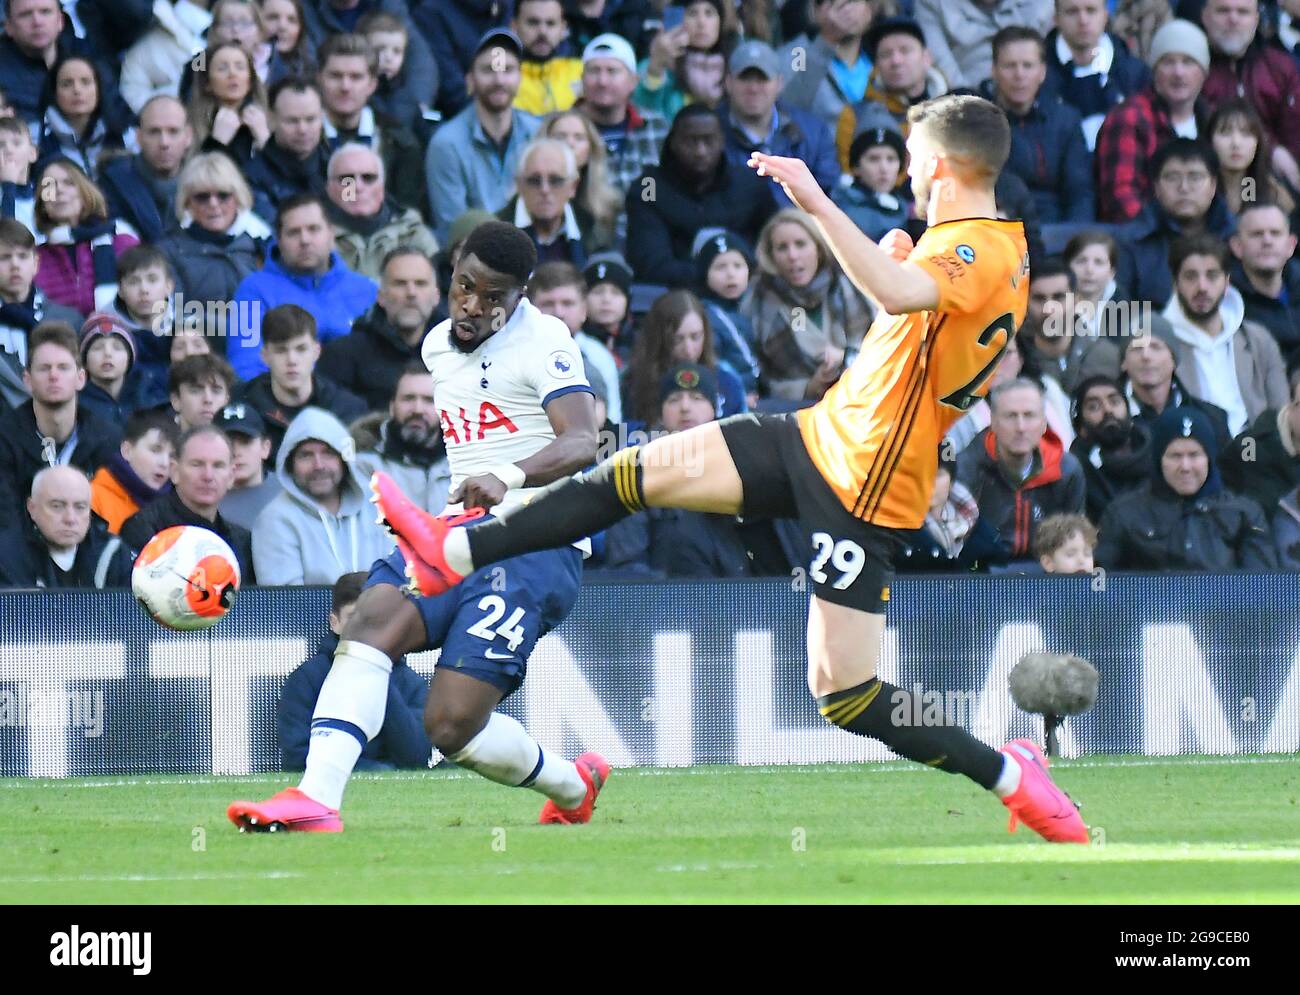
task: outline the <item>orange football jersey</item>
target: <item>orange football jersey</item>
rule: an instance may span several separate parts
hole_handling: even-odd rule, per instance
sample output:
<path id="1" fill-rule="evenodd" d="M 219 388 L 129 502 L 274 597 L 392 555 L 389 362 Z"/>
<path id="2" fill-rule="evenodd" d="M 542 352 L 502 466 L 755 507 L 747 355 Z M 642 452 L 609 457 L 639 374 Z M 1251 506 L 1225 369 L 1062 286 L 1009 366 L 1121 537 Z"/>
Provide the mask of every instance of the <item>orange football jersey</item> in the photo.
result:
<path id="1" fill-rule="evenodd" d="M 921 527 L 927 514 L 937 465 L 938 445 L 949 427 L 986 393 L 988 382 L 1027 310 L 1029 275 L 1027 247 L 1021 222 L 979 218 L 947 222 L 928 228 L 907 258 L 930 274 L 939 286 L 939 308 L 897 316 L 879 313 L 865 337 L 857 359 L 816 405 L 797 413 L 802 437 L 811 459 L 847 510 L 865 521 L 883 527 L 909 529 Z"/>

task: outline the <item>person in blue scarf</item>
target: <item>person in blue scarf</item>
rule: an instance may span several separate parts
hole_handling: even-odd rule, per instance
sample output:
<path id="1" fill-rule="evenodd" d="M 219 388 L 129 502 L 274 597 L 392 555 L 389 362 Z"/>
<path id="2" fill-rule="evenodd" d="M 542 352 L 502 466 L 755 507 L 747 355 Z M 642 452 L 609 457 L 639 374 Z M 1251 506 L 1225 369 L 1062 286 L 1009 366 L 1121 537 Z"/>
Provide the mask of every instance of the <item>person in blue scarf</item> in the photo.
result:
<path id="1" fill-rule="evenodd" d="M 1214 426 L 1200 409 L 1184 406 L 1170 406 L 1152 425 L 1152 477 L 1145 485 L 1116 499 L 1103 514 L 1100 526 L 1101 538 L 1094 555 L 1095 562 L 1104 568 L 1149 571 L 1204 570 L 1277 570 L 1276 554 L 1263 509 L 1252 499 L 1225 489 L 1217 465 Z"/>

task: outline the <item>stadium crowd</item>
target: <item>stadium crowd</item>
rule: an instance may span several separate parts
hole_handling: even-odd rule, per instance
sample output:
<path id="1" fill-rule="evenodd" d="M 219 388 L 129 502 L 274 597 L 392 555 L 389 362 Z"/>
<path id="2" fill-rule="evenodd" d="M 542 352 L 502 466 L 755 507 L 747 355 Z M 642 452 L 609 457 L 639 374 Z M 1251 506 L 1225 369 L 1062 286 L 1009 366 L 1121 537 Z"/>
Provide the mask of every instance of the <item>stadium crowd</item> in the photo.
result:
<path id="1" fill-rule="evenodd" d="M 929 516 L 898 553 L 900 570 L 1023 571 L 1300 569 L 1300 182 L 1300 0 L 702 0 L 254 0 L 5 0 L 0 72 L 0 584 L 11 587 L 128 585 L 132 554 L 165 526 L 196 523 L 222 534 L 238 555 L 245 583 L 330 585 L 367 567 L 390 547 L 366 501 L 369 472 L 383 468 L 430 511 L 445 505 L 451 480 L 442 440 L 462 419 L 439 410 L 419 346 L 442 318 L 458 249 L 476 225 L 495 216 L 528 232 L 539 251 L 529 299 L 565 323 L 581 348 L 608 440 L 675 431 L 745 410 L 789 411 L 817 401 L 854 359 L 876 309 L 845 276 L 814 223 L 744 163 L 753 149 L 805 159 L 820 184 L 867 235 L 923 231 L 907 180 L 907 108 L 944 92 L 975 92 L 1001 105 L 1013 126 L 1012 154 L 997 187 L 1000 214 L 1026 224 L 1032 268 L 1029 315 L 992 372 L 992 388 L 944 440 Z M 806 541 L 792 524 L 650 509 L 595 538 L 591 573 L 651 577 L 781 575 L 808 564 Z"/>

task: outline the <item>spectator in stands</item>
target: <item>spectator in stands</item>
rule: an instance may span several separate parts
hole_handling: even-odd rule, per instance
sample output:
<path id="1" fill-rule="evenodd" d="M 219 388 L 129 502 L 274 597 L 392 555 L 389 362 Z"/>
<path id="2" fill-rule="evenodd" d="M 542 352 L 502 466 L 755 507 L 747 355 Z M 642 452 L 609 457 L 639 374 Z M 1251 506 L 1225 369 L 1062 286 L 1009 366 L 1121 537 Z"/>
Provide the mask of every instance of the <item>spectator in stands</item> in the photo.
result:
<path id="1" fill-rule="evenodd" d="M 366 413 L 366 405 L 362 400 L 315 371 L 321 352 L 315 319 L 303 308 L 287 303 L 268 310 L 263 318 L 261 356 L 268 370 L 239 387 L 236 399 L 252 406 L 264 421 L 272 443 L 270 459 L 275 460 L 286 431 L 300 412 L 309 407 L 323 409 L 346 423 Z"/>
<path id="2" fill-rule="evenodd" d="M 256 584 L 251 536 L 247 530 L 227 520 L 218 508 L 231 487 L 233 455 L 229 439 L 220 429 L 210 424 L 186 429 L 180 436 L 171 466 L 172 488 L 125 521 L 120 533 L 123 540 L 136 554 L 160 531 L 176 525 L 198 526 L 214 532 L 228 544 L 236 555 L 241 577 L 241 588 Z"/>
<path id="3" fill-rule="evenodd" d="M 320 67 L 317 80 L 323 98 L 325 144 L 331 153 L 346 144 L 356 142 L 373 148 L 383 161 L 390 194 L 399 205 L 423 210 L 425 193 L 422 173 L 423 151 L 420 141 L 410 128 L 375 111 L 368 103 L 379 87 L 378 56 L 363 36 L 356 34 L 340 34 L 329 37 L 319 50 Z"/>
<path id="4" fill-rule="evenodd" d="M 652 428 L 656 426 L 663 400 L 660 396 L 663 378 L 673 368 L 683 364 L 707 369 L 710 374 L 708 380 L 717 390 L 709 399 L 713 417 L 721 417 L 746 411 L 745 389 L 739 378 L 731 369 L 718 365 L 712 331 L 707 313 L 697 297 L 686 290 L 676 290 L 659 297 L 643 320 L 636 339 L 631 359 L 624 373 L 622 388 L 627 401 L 625 417 Z"/>
<path id="5" fill-rule="evenodd" d="M 207 33 L 208 44 L 231 42 L 238 44 L 250 54 L 259 80 L 268 87 L 287 74 L 287 70 L 279 58 L 277 48 L 267 31 L 260 4 L 254 0 L 216 0 L 212 7 L 213 21 Z"/>
<path id="6" fill-rule="evenodd" d="M 1080 382 L 1073 395 L 1072 420 L 1077 436 L 1070 448 L 1082 468 L 1086 484 L 1086 512 L 1097 521 L 1118 495 L 1138 488 L 1150 478 L 1150 433 L 1146 426 L 1134 420 L 1120 382 L 1108 375 L 1093 375 Z"/>
<path id="7" fill-rule="evenodd" d="M 1101 229 L 1085 229 L 1072 237 L 1065 247 L 1061 257 L 1073 275 L 1073 289 L 1082 335 L 1125 338 L 1127 333 L 1131 308 L 1119 306 L 1125 302 L 1125 293 L 1118 285 L 1117 276 L 1121 258 L 1119 244 L 1113 236 Z"/>
<path id="8" fill-rule="evenodd" d="M 195 67 L 189 101 L 190 120 L 200 151 L 225 153 L 243 172 L 266 144 L 271 135 L 265 90 L 253 66 L 252 58 L 237 42 L 211 44 Z"/>
<path id="9" fill-rule="evenodd" d="M 446 119 L 461 112 L 471 100 L 472 93 L 467 80 L 478 52 L 477 46 L 488 31 L 507 28 L 511 17 L 511 4 L 484 3 L 480 0 L 412 0 L 410 15 L 431 52 L 437 68 L 436 87 L 422 86 L 419 92 L 433 95 L 431 102 Z"/>
<path id="10" fill-rule="evenodd" d="M 275 227 L 276 240 L 269 252 L 263 269 L 247 275 L 238 287 L 233 304 L 234 330 L 226 347 L 232 364 L 240 377 L 248 380 L 267 369 L 259 354 L 259 327 L 264 313 L 281 304 L 295 304 L 309 312 L 315 320 L 322 343 L 347 333 L 353 320 L 365 312 L 375 300 L 377 288 L 373 281 L 348 269 L 335 249 L 334 236 L 322 201 L 309 193 L 291 197 L 280 204 Z"/>
<path id="11" fill-rule="evenodd" d="M 605 552 L 600 565 L 604 570 L 660 577 L 739 577 L 788 575 L 793 567 L 807 560 L 806 542 L 789 521 L 756 520 L 744 522 L 734 516 L 669 509 L 653 508 L 623 520 L 596 539 Z M 686 363 L 670 366 L 658 383 L 659 404 L 649 424 L 668 433 L 680 432 L 714 420 L 718 386 L 714 371 L 703 365 Z"/>
<path id="12" fill-rule="evenodd" d="M 1217 195 L 1217 160 L 1210 146 L 1190 139 L 1176 138 L 1158 149 L 1151 161 L 1155 198 L 1153 203 L 1148 203 L 1126 232 L 1128 254 L 1122 261 L 1120 283 L 1131 288 L 1134 300 L 1150 302 L 1157 310 L 1163 308 L 1170 299 L 1174 288 L 1170 262 L 1172 246 L 1178 238 L 1202 235 L 1226 242 L 1233 229 L 1233 221 L 1222 198 Z"/>
<path id="13" fill-rule="evenodd" d="M 235 382 L 235 376 L 229 364 L 221 357 L 208 352 L 188 356 L 172 363 L 168 376 L 169 399 L 181 432 L 210 425 L 220 410 L 229 403 Z"/>
<path id="14" fill-rule="evenodd" d="M 118 220 L 109 216 L 103 195 L 81 170 L 68 160 L 56 159 L 45 165 L 38 175 L 37 184 L 42 193 L 37 202 L 35 216 L 37 228 L 44 236 L 44 242 L 36 248 L 40 262 L 35 281 L 47 297 L 82 314 L 109 307 L 117 294 L 117 256 L 139 242 L 138 238 Z"/>
<path id="15" fill-rule="evenodd" d="M 1086 515 L 1059 513 L 1050 516 L 1041 523 L 1036 532 L 1033 551 L 1044 573 L 1066 575 L 1094 573 L 1094 552 L 1098 537 L 1097 529 Z"/>
<path id="16" fill-rule="evenodd" d="M 1286 372 L 1276 341 L 1263 326 L 1245 319 L 1241 294 L 1227 282 L 1228 248 L 1210 236 L 1203 235 L 1177 241 L 1170 251 L 1170 264 L 1175 276 L 1175 296 L 1163 313 L 1175 330 L 1174 350 L 1189 391 L 1226 410 L 1230 432 L 1237 433 L 1267 408 L 1281 408 L 1288 400 Z"/>
<path id="17" fill-rule="evenodd" d="M 1196 138 L 1207 114 L 1199 98 L 1210 63 L 1208 44 L 1199 27 L 1186 21 L 1173 19 L 1156 32 L 1151 51 L 1152 82 L 1108 112 L 1097 136 L 1095 159 L 1099 221 L 1121 224 L 1138 216 L 1151 190 L 1154 172 L 1150 164 L 1157 150 L 1177 137 Z"/>
<path id="18" fill-rule="evenodd" d="M 1300 4 L 1295 0 L 1280 0 L 1275 11 L 1277 20 L 1275 42 L 1296 57 L 1300 59 Z"/>
<path id="19" fill-rule="evenodd" d="M 387 13 L 406 25 L 411 21 L 415 3 L 408 4 L 402 0 L 315 0 L 302 8 L 307 34 L 318 55 L 316 61 L 323 70 L 328 57 L 326 50 L 330 43 L 350 32 L 360 30 L 361 22 L 368 14 Z M 408 31 L 402 62 L 402 76 L 410 91 L 431 104 L 440 87 L 447 85 L 446 72 L 434 59 L 429 36 L 418 31 Z M 384 158 L 390 175 L 394 175 L 393 163 Z M 463 89 L 463 69 L 459 79 Z"/>
<path id="20" fill-rule="evenodd" d="M 12 218 L 2 218 L 0 222 L 0 395 L 5 402 L 0 411 L 20 405 L 31 395 L 22 378 L 28 359 L 28 335 L 42 321 L 64 322 L 73 327 L 80 327 L 82 319 L 80 314 L 46 298 L 34 283 L 39 264 L 34 236 L 22 223 Z"/>
<path id="21" fill-rule="evenodd" d="M 618 378 L 618 365 L 613 355 L 601 339 L 584 331 L 587 318 L 586 285 L 580 271 L 570 263 L 553 262 L 539 264 L 528 283 L 527 296 L 540 311 L 562 320 L 579 345 L 589 377 L 594 372 L 605 385 L 608 418 L 616 424 L 623 420 L 624 412 Z"/>
<path id="22" fill-rule="evenodd" d="M 86 372 L 86 382 L 80 393 L 79 404 L 97 418 L 123 429 L 129 417 L 137 411 L 153 408 L 166 404 L 167 394 L 164 384 L 150 376 L 136 366 L 136 344 L 131 330 L 114 314 L 107 312 L 94 312 L 80 328 L 80 348 L 83 368 Z"/>
<path id="23" fill-rule="evenodd" d="M 353 458 L 353 444 L 343 423 L 320 408 L 306 408 L 296 417 L 284 435 L 275 467 L 285 491 L 267 505 L 255 521 L 253 550 L 261 583 L 278 585 L 331 584 L 343 573 L 366 568 L 393 549 L 391 539 L 375 517 L 367 481 Z"/>
<path id="24" fill-rule="evenodd" d="M 153 245 L 143 244 L 127 249 L 118 260 L 119 292 L 109 312 L 132 332 L 136 346 L 136 362 L 146 376 L 160 384 L 166 384 L 177 328 L 174 301 L 175 279 L 169 262 L 164 254 Z"/>
<path id="25" fill-rule="evenodd" d="M 313 77 L 317 69 L 314 46 L 305 25 L 304 9 L 300 0 L 264 0 L 261 6 L 263 19 L 268 37 L 276 46 L 279 59 L 285 68 L 286 76 Z"/>
<path id="26" fill-rule="evenodd" d="M 232 485 L 220 505 L 220 513 L 229 521 L 251 531 L 258 514 L 283 490 L 280 481 L 274 470 L 267 468 L 267 462 L 271 457 L 271 439 L 264 422 L 253 405 L 238 402 L 227 405 L 219 412 L 213 423 L 228 435 L 232 450 Z"/>
<path id="27" fill-rule="evenodd" d="M 1090 335 L 1080 315 L 1073 271 L 1058 259 L 1049 259 L 1032 272 L 1029 301 L 1025 320 L 1018 332 L 1018 340 L 1033 363 L 1046 375 L 1055 380 L 1066 394 L 1072 392 L 1080 381 L 1096 374 L 1118 377 L 1121 359 L 1119 349 L 1111 338 Z"/>
<path id="28" fill-rule="evenodd" d="M 140 147 L 139 154 L 109 158 L 100 163 L 98 183 L 105 196 L 110 216 L 119 217 L 133 228 L 146 243 L 155 243 L 175 225 L 174 207 L 181 168 L 193 145 L 194 136 L 184 105 L 172 95 L 151 97 L 141 111 L 135 134 Z"/>
<path id="29" fill-rule="evenodd" d="M 208 305 L 224 305 L 233 299 L 243 279 L 260 268 L 273 230 L 253 209 L 252 193 L 236 165 L 222 153 L 202 153 L 190 159 L 181 172 L 174 211 L 180 227 L 160 239 L 157 247 L 166 255 L 177 276 L 178 288 L 185 299 Z"/>
<path id="30" fill-rule="evenodd" d="M 117 451 L 121 434 L 112 423 L 105 423 L 80 406 L 78 392 L 86 381 L 76 331 L 62 322 L 47 321 L 37 325 L 29 335 L 24 383 L 32 397 L 0 417 L 0 517 L 16 513 L 23 496 L 30 493 L 32 479 L 42 467 L 64 464 L 76 467 L 89 477 Z"/>
<path id="31" fill-rule="evenodd" d="M 583 51 L 582 97 L 575 106 L 595 124 L 607 150 L 610 182 L 625 196 L 642 174 L 659 163 L 661 150 L 668 133 L 668 122 L 658 114 L 640 112 L 630 100 L 638 81 L 636 56 L 629 41 L 616 34 L 602 34 L 593 38 Z"/>
<path id="32" fill-rule="evenodd" d="M 91 488 L 83 472 L 72 467 L 58 466 L 42 469 L 33 479 L 25 513 L 18 522 L 0 532 L 0 587 L 34 588 L 99 588 L 130 587 L 132 559 L 117 537 L 109 535 L 100 523 L 91 519 Z"/>
<path id="33" fill-rule="evenodd" d="M 0 86 L 15 114 L 30 124 L 40 121 L 40 103 L 50 68 L 60 58 L 69 54 L 92 55 L 90 46 L 70 33 L 62 34 L 65 23 L 65 17 L 58 0 L 7 0 L 3 35 L 0 39 Z"/>
<path id="34" fill-rule="evenodd" d="M 1014 25 L 1034 29 L 1042 38 L 1051 27 L 1053 20 L 1053 0 L 915 0 L 915 16 L 924 32 L 935 64 L 953 88 L 974 88 L 991 75 L 992 63 L 991 41 L 1001 29 Z"/>
<path id="35" fill-rule="evenodd" d="M 1167 0 L 1116 0 L 1111 27 L 1115 35 L 1121 39 L 1129 51 L 1149 65 L 1154 63 L 1155 34 L 1174 16 Z"/>
<path id="36" fill-rule="evenodd" d="M 181 80 L 195 54 L 205 47 L 204 36 L 211 26 L 212 18 L 208 3 L 181 0 L 175 3 L 153 3 L 153 23 L 148 32 L 131 46 L 124 54 L 120 78 L 121 94 L 134 113 L 141 114 L 149 101 L 160 96 L 178 97 Z"/>
<path id="37" fill-rule="evenodd" d="M 849 186 L 838 185 L 832 194 L 834 201 L 869 239 L 879 240 L 891 229 L 904 228 L 913 211 L 913 204 L 897 193 L 901 178 L 905 175 L 906 151 L 903 136 L 890 126 L 861 131 L 853 141 L 849 155 L 854 181 Z"/>
<path id="38" fill-rule="evenodd" d="M 1253 497 L 1270 513 L 1280 500 L 1300 485 L 1300 369 L 1290 375 L 1290 402 L 1279 409 L 1270 408 L 1264 411 L 1233 440 L 1220 454 L 1220 469 L 1225 483 L 1233 490 Z"/>
<path id="39" fill-rule="evenodd" d="M 378 427 L 378 437 L 372 447 L 358 447 L 357 466 L 365 479 L 376 471 L 383 471 L 399 484 L 404 495 L 428 512 L 438 514 L 445 507 L 450 488 L 451 473 L 440 429 L 438 410 L 435 405 L 432 377 L 422 361 L 413 360 L 404 368 L 395 385 L 385 418 Z"/>
<path id="40" fill-rule="evenodd" d="M 873 6 L 866 0 L 811 0 L 811 15 L 817 30 L 816 37 L 801 35 L 788 42 L 781 52 L 781 65 L 803 65 L 802 70 L 791 74 L 782 95 L 788 105 L 816 114 L 830 128 L 836 128 L 842 110 L 865 99 L 872 66 L 864 45 L 864 37 L 873 19 Z M 796 63 L 796 52 L 803 57 Z"/>
<path id="41" fill-rule="evenodd" d="M 628 230 L 636 234 L 628 243 L 628 261 L 641 282 L 677 287 L 688 287 L 695 281 L 690 252 L 696 233 L 704 227 L 721 227 L 753 240 L 775 209 L 769 184 L 752 169 L 730 163 L 724 154 L 725 142 L 722 124 L 717 113 L 702 105 L 687 105 L 676 117 L 664 146 L 662 164 L 650 168 L 626 196 Z"/>
<path id="42" fill-rule="evenodd" d="M 603 252 L 590 257 L 583 273 L 586 284 L 586 302 L 588 318 L 583 327 L 583 331 L 595 338 L 613 353 L 620 366 L 627 361 L 632 346 L 633 332 L 630 311 L 630 290 L 633 279 L 632 271 L 620 254 L 612 252 Z"/>
<path id="43" fill-rule="evenodd" d="M 1200 17 L 1211 49 L 1211 62 L 1203 90 L 1204 101 L 1211 110 L 1230 100 L 1244 98 L 1257 111 L 1267 130 L 1272 148 L 1272 166 L 1295 187 L 1300 188 L 1300 108 L 1296 104 L 1296 95 L 1300 88 L 1300 69 L 1291 55 L 1261 36 L 1259 0 L 1206 0 Z"/>
<path id="44" fill-rule="evenodd" d="M 374 306 L 355 321 L 349 334 L 334 339 L 324 347 L 319 366 L 319 372 L 346 390 L 362 398 L 370 411 L 384 410 L 403 368 L 413 361 L 419 361 L 424 338 L 436 322 L 434 316 L 439 300 L 436 276 L 428 255 L 412 246 L 398 245 L 382 260 L 378 296 Z"/>
<path id="45" fill-rule="evenodd" d="M 922 27 L 915 21 L 902 16 L 877 20 L 865 36 L 865 48 L 874 65 L 865 98 L 845 109 L 837 120 L 835 136 L 841 169 L 845 172 L 851 171 L 851 146 L 855 138 L 865 131 L 893 127 L 906 137 L 910 127 L 906 116 L 911 105 L 948 93 L 949 83 L 934 65 Z"/>
<path id="46" fill-rule="evenodd" d="M 956 462 L 945 458 L 941 449 L 926 519 L 920 528 L 901 532 L 902 545 L 893 560 L 899 572 L 957 571 L 974 569 L 996 550 L 996 536 L 988 525 L 980 520 L 978 504 L 963 483 L 956 480 Z"/>
<path id="47" fill-rule="evenodd" d="M 170 489 L 170 468 L 179 435 L 175 422 L 167 412 L 155 409 L 136 412 L 128 419 L 119 451 L 111 455 L 105 464 L 98 469 L 91 480 L 91 509 L 107 526 L 109 532 L 116 535 L 128 518 Z"/>
<path id="48" fill-rule="evenodd" d="M 1096 562 L 1104 568 L 1155 571 L 1178 570 L 1275 570 L 1277 558 L 1265 515 L 1254 499 L 1225 490 L 1215 460 L 1217 440 L 1212 424 L 1200 410 L 1188 407 L 1171 407 L 1164 412 L 1152 427 L 1153 475 L 1141 489 L 1118 497 L 1107 509 L 1100 523 L 1100 542 L 1095 552 Z"/>
<path id="49" fill-rule="evenodd" d="M 1266 327 L 1277 343 L 1288 369 L 1300 361 L 1300 264 L 1293 259 L 1297 242 L 1287 214 L 1275 204 L 1262 201 L 1246 205 L 1237 221 L 1237 229 L 1228 242 L 1234 258 L 1231 277 L 1234 286 L 1242 295 L 1246 319 Z"/>
<path id="50" fill-rule="evenodd" d="M 795 402 L 819 399 L 853 360 L 875 312 L 871 304 L 845 276 L 809 215 L 789 208 L 774 215 L 764 227 L 757 244 L 758 271 L 741 303 L 741 311 L 750 318 L 767 392 L 774 398 Z"/>
<path id="51" fill-rule="evenodd" d="M 534 140 L 521 154 L 516 168 L 515 185 L 518 192 L 496 215 L 530 234 L 537 249 L 538 263 L 563 262 L 582 268 L 590 254 L 608 248 L 613 242 L 614 231 L 600 228 L 580 204 L 573 203 L 579 181 L 576 159 L 570 147 L 558 139 L 540 138 Z"/>
<path id="52" fill-rule="evenodd" d="M 375 53 L 377 64 L 377 87 L 369 102 L 376 112 L 404 129 L 415 129 L 421 118 L 421 103 L 430 103 L 434 90 L 420 91 L 407 71 L 406 54 L 410 44 L 411 33 L 408 27 L 408 19 L 385 11 L 372 11 L 357 22 L 356 32 L 364 37 Z"/>
<path id="53" fill-rule="evenodd" d="M 832 134 L 824 121 L 809 112 L 798 109 L 778 100 L 784 81 L 778 55 L 763 41 L 746 41 L 731 52 L 725 84 L 727 99 L 718 109 L 725 126 L 727 158 L 736 165 L 746 166 L 751 152 L 804 159 L 824 192 L 831 193 L 840 182 L 841 174 Z M 776 199 L 780 207 L 793 206 L 784 190 L 778 188 Z"/>
<path id="54" fill-rule="evenodd" d="M 1266 506 L 1266 512 L 1272 511 L 1272 521 L 1271 532 L 1277 556 L 1279 569 L 1287 571 L 1300 571 L 1300 489 L 1293 489 L 1281 497 L 1275 506 Z"/>
<path id="55" fill-rule="evenodd" d="M 338 148 L 329 159 L 327 191 L 337 250 L 345 265 L 355 272 L 379 282 L 382 262 L 392 250 L 403 245 L 412 246 L 432 258 L 439 247 L 417 210 L 411 207 L 401 207 L 388 196 L 383 162 L 372 149 L 357 143 L 351 143 Z"/>
<path id="56" fill-rule="evenodd" d="M 1290 216 L 1300 202 L 1300 192 L 1283 176 L 1274 170 L 1271 161 L 1270 145 L 1261 120 L 1249 102 L 1243 99 L 1233 99 L 1220 104 L 1208 121 L 1206 130 L 1219 162 L 1219 184 L 1231 213 L 1238 217 L 1246 205 L 1274 201 Z"/>
<path id="57" fill-rule="evenodd" d="M 323 139 L 324 110 L 320 92 L 314 82 L 300 77 L 287 77 L 274 85 L 270 92 L 272 134 L 258 157 L 248 166 L 247 177 L 251 187 L 269 203 L 276 204 L 294 195 L 308 193 L 324 197 L 330 149 Z"/>
<path id="58" fill-rule="evenodd" d="M 1169 323 L 1153 324 L 1142 329 L 1143 334 L 1135 335 L 1126 341 L 1122 367 L 1124 390 L 1134 421 L 1142 423 L 1149 429 L 1167 407 L 1196 407 L 1204 413 L 1212 426 L 1216 439 L 1216 452 L 1221 452 L 1233 438 L 1228 430 L 1227 415 L 1223 409 L 1191 394 L 1176 376 L 1176 349 L 1178 342 Z"/>
<path id="59" fill-rule="evenodd" d="M 646 54 L 659 27 L 655 6 L 648 0 L 564 0 L 566 19 L 570 28 L 570 40 L 576 51 L 582 51 L 597 37 L 610 33 L 626 38 L 637 53 Z"/>
<path id="60" fill-rule="evenodd" d="M 590 215 L 596 227 L 603 231 L 618 234 L 620 224 L 624 224 L 622 196 L 609 180 L 608 153 L 604 143 L 591 120 L 577 109 L 553 114 L 541 122 L 537 135 L 562 140 L 573 150 L 579 174 L 578 189 L 573 201 Z"/>
<path id="61" fill-rule="evenodd" d="M 570 35 L 561 0 L 517 0 L 511 25 L 522 44 L 521 84 L 513 105 L 520 110 L 538 117 L 569 109 L 577 100 L 582 72 L 582 60 L 569 54 L 565 42 Z"/>
<path id="62" fill-rule="evenodd" d="M 1119 37 L 1107 31 L 1108 7 L 1106 0 L 1055 0 L 1055 27 L 1046 38 L 1048 72 L 1044 91 L 1056 95 L 1079 112 L 1087 145 L 1090 151 L 1094 149 L 1098 133 L 1107 112 L 1150 84 L 1150 71 L 1141 58 L 1136 57 Z"/>
<path id="63" fill-rule="evenodd" d="M 172 366 L 191 356 L 205 355 L 213 355 L 209 339 L 203 328 L 198 323 L 177 323 L 171 330 L 168 357 Z"/>
<path id="64" fill-rule="evenodd" d="M 633 103 L 640 109 L 671 118 L 687 103 L 702 103 L 715 108 L 722 99 L 727 53 L 735 44 L 736 29 L 734 10 L 719 0 L 689 0 L 683 4 L 684 17 L 681 25 L 658 32 L 651 42 L 648 58 L 639 65 L 640 81 L 632 96 Z"/>
<path id="65" fill-rule="evenodd" d="M 276 711 L 276 728 L 281 754 L 281 768 L 287 771 L 300 771 L 305 769 L 316 702 L 332 667 L 340 636 L 354 611 L 368 575 L 368 570 L 341 575 L 334 584 L 328 634 L 321 639 L 316 654 L 297 667 L 286 679 Z M 429 692 L 429 684 L 406 665 L 405 657 L 400 657 L 394 662 L 389 679 L 382 726 L 361 752 L 352 770 L 364 771 L 428 767 L 433 751 L 432 744 L 424 730 L 423 715 Z"/>
<path id="66" fill-rule="evenodd" d="M 452 223 L 469 208 L 482 208 L 495 213 L 503 208 L 514 191 L 512 180 L 521 154 L 538 128 L 538 120 L 511 106 L 519 90 L 521 46 L 517 37 L 507 30 L 493 30 L 480 39 L 468 77 L 472 90 L 473 102 L 436 132 L 428 147 L 425 163 L 425 176 L 439 243 L 446 241 Z"/>
<path id="67" fill-rule="evenodd" d="M 60 58 L 51 68 L 43 98 L 39 145 L 42 158 L 64 157 L 72 161 L 90 177 L 98 177 L 98 161 L 107 151 L 124 149 L 123 134 L 127 123 L 117 120 L 102 103 L 103 88 L 98 67 L 89 57 L 67 55 Z"/>
<path id="68" fill-rule="evenodd" d="M 1030 28 L 1012 26 L 1001 29 L 993 39 L 993 77 L 981 87 L 982 94 L 1003 108 L 1011 124 L 1011 150 L 1006 169 L 1018 175 L 1034 194 L 1040 222 L 1091 222 L 1095 216 L 1091 155 L 1086 145 L 1079 112 L 1050 93 L 1041 93 L 1047 72 L 1042 37 Z"/>
<path id="69" fill-rule="evenodd" d="M 980 516 L 998 533 L 998 551 L 989 561 L 1007 563 L 1030 557 L 1036 528 L 1045 517 L 1056 512 L 1082 512 L 1085 504 L 1085 482 L 1082 468 L 1046 423 L 1042 387 L 1035 381 L 1018 377 L 990 390 L 991 426 L 957 456 L 958 479 L 970 492 L 978 504 Z"/>
<path id="70" fill-rule="evenodd" d="M 36 194 L 32 171 L 38 157 L 38 150 L 32 139 L 30 129 L 21 119 L 14 117 L 0 117 L 0 216 L 17 220 L 30 230 L 35 228 L 35 202 Z"/>
<path id="71" fill-rule="evenodd" d="M 752 246 L 732 232 L 704 229 L 698 234 L 693 249 L 699 298 L 706 311 L 719 364 L 741 379 L 747 406 L 754 407 L 758 398 L 758 379 L 761 373 L 752 323 L 740 308 L 755 264 Z"/>

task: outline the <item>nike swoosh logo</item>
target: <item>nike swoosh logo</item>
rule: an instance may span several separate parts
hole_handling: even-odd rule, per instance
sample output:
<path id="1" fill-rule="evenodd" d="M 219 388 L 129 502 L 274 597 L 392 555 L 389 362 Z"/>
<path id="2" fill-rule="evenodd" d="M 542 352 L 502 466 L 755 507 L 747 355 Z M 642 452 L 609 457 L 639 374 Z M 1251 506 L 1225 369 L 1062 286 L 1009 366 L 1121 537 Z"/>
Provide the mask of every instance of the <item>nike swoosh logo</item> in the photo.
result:
<path id="1" fill-rule="evenodd" d="M 509 653 L 501 654 L 487 648 L 484 652 L 485 658 L 497 660 L 509 660 L 514 658 L 514 654 Z"/>

